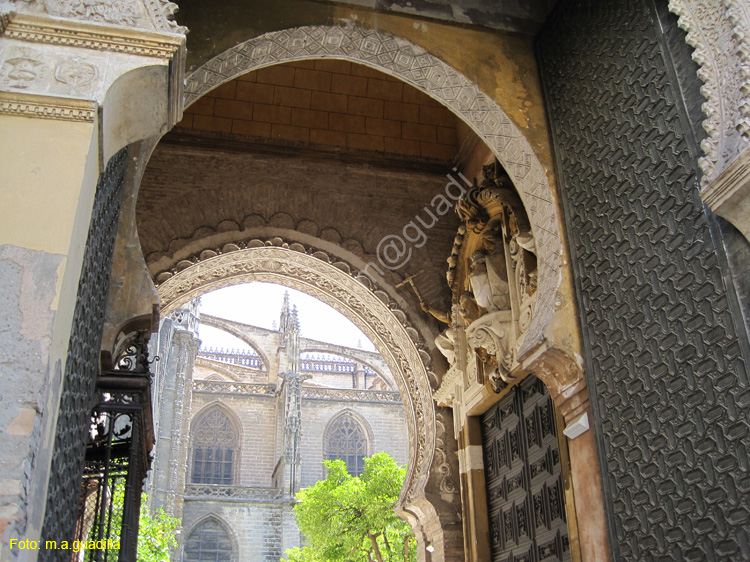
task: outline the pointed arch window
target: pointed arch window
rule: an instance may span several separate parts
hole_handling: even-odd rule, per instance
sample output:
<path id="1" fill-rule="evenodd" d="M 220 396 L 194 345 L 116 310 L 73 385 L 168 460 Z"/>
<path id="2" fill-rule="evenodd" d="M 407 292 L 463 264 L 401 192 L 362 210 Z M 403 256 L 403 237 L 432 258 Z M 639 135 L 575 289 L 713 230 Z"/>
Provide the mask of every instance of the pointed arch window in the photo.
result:
<path id="1" fill-rule="evenodd" d="M 210 518 L 197 526 L 190 534 L 185 543 L 183 562 L 233 562 L 235 557 L 232 539 L 223 524 L 214 518 Z"/>
<path id="2" fill-rule="evenodd" d="M 191 478 L 191 483 L 202 484 L 233 485 L 233 469 L 236 457 L 238 439 L 232 422 L 220 409 L 216 408 L 201 416 L 193 430 L 193 462 Z"/>
<path id="3" fill-rule="evenodd" d="M 346 464 L 348 472 L 354 476 L 358 476 L 362 474 L 364 467 L 364 459 L 367 454 L 367 440 L 365 430 L 356 418 L 348 413 L 344 413 L 332 421 L 327 433 L 326 446 L 326 460 L 342 459 Z"/>

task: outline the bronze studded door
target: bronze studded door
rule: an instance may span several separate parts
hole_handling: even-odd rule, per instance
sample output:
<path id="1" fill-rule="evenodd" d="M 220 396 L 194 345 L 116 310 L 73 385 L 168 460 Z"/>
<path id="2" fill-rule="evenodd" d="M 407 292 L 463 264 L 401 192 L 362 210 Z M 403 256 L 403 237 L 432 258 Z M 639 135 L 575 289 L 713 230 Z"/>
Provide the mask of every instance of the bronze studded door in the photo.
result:
<path id="1" fill-rule="evenodd" d="M 552 402 L 544 384 L 534 376 L 529 376 L 482 416 L 482 429 L 490 536 L 493 562 L 547 562 L 571 560 L 562 483 L 560 457 Z"/>

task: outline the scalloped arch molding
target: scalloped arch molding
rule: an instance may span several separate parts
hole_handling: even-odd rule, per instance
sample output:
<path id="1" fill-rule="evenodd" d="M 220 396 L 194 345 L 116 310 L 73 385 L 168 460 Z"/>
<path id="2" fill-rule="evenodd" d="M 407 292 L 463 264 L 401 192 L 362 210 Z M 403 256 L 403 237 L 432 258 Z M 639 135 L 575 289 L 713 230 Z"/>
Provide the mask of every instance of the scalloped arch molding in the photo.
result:
<path id="1" fill-rule="evenodd" d="M 385 301 L 350 274 L 314 255 L 288 248 L 275 246 L 262 246 L 233 251 L 206 259 L 178 273 L 159 285 L 158 290 L 162 305 L 162 314 L 167 314 L 183 304 L 205 292 L 244 282 L 261 281 L 276 283 L 302 291 L 330 305 L 353 321 L 373 342 L 393 374 L 403 398 L 409 430 L 410 458 L 405 486 L 399 501 L 399 507 L 406 510 L 412 505 L 423 502 L 425 490 L 436 447 L 436 416 L 428 372 L 415 339 L 417 332 L 403 324 Z"/>
<path id="2" fill-rule="evenodd" d="M 464 76 L 433 55 L 407 40 L 376 30 L 369 30 L 351 26 L 309 26 L 267 33 L 239 44 L 218 55 L 187 76 L 185 91 L 185 107 L 216 87 L 252 70 L 296 60 L 330 58 L 347 60 L 368 66 L 395 77 L 422 91 L 451 110 L 469 126 L 492 150 L 509 174 L 520 195 L 528 213 L 537 245 L 538 263 L 538 300 L 531 324 L 519 353 L 520 358 L 543 340 L 545 328 L 554 314 L 555 295 L 561 280 L 560 268 L 562 245 L 556 206 L 545 172 L 527 140 L 502 109 Z"/>

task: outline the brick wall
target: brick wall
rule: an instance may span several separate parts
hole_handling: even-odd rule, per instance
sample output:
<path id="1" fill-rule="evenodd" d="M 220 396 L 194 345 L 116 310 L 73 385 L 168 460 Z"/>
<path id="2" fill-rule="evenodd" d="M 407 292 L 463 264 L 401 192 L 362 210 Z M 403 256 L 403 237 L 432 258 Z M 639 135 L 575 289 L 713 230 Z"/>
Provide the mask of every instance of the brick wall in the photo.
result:
<path id="1" fill-rule="evenodd" d="M 370 151 L 445 161 L 453 160 L 457 150 L 456 117 L 447 109 L 418 90 L 399 80 L 364 66 L 337 60 L 318 60 L 289 63 L 253 71 L 217 88 L 186 109 L 180 128 L 344 149 Z"/>

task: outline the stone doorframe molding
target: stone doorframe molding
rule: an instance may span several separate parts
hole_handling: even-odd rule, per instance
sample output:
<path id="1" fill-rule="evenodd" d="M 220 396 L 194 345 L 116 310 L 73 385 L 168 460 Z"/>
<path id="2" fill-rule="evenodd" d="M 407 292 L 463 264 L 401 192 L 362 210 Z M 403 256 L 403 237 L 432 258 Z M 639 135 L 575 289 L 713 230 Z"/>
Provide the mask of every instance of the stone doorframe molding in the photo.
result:
<path id="1" fill-rule="evenodd" d="M 225 248 L 223 253 L 206 258 L 174 274 L 158 286 L 163 316 L 208 291 L 240 283 L 257 281 L 277 283 L 306 293 L 328 304 L 346 316 L 371 339 L 393 374 L 403 399 L 409 431 L 409 461 L 405 485 L 396 507 L 397 513 L 409 521 L 413 528 L 422 552 L 426 547 L 433 546 L 434 552 L 428 560 L 442 560 L 444 541 L 440 510 L 428 497 L 430 493 L 427 487 L 436 453 L 436 414 L 430 382 L 431 374 L 425 364 L 426 353 L 421 348 L 418 332 L 406 323 L 406 315 L 400 311 L 384 292 L 367 288 L 356 276 L 356 270 L 321 251 L 308 248 L 298 243 L 288 244 L 277 238 L 269 242 L 253 241 L 244 248 Z"/>
<path id="2" fill-rule="evenodd" d="M 100 133 L 99 162 L 101 171 L 112 155 L 124 146 L 143 139 L 160 137 L 182 118 L 182 88 L 186 49 L 184 35 L 71 19 L 51 18 L 47 15 L 16 11 L 16 5 L 0 4 L 0 113 L 27 117 L 82 122 L 98 122 Z"/>
<path id="3" fill-rule="evenodd" d="M 185 108 L 220 85 L 256 69 L 288 62 L 313 59 L 342 59 L 367 66 L 399 79 L 425 93 L 449 109 L 465 122 L 489 147 L 509 174 L 528 212 L 537 247 L 538 259 L 538 298 L 531 324 L 519 353 L 520 358 L 543 341 L 545 329 L 555 312 L 555 296 L 561 281 L 562 243 L 556 205 L 545 171 L 525 137 L 496 102 L 479 90 L 477 86 L 450 66 L 414 43 L 384 32 L 348 26 L 310 26 L 272 32 L 243 42 L 221 53 L 188 75 L 185 87 Z"/>

